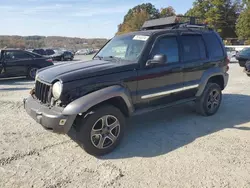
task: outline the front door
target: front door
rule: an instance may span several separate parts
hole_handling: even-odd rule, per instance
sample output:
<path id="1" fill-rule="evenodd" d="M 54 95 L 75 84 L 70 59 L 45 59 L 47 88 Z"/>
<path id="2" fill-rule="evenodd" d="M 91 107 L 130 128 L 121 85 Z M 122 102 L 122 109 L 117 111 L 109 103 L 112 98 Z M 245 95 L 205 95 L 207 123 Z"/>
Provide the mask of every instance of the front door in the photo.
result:
<path id="1" fill-rule="evenodd" d="M 5 67 L 6 71 L 5 74 L 9 76 L 23 76 L 27 74 L 27 70 L 28 66 L 32 60 L 32 56 L 24 52 L 20 51 L 7 51 L 6 53 L 5 51 L 4 58 Z"/>
<path id="2" fill-rule="evenodd" d="M 138 71 L 138 79 L 137 101 L 136 108 L 140 108 L 146 106 L 153 106 L 161 104 L 165 104 L 173 102 L 180 99 L 183 87 L 183 65 L 179 57 L 180 52 L 180 48 L 177 35 L 164 35 L 159 37 L 156 41 L 148 59 L 152 59 L 155 55 L 160 54 L 166 55 L 167 59 L 164 65 L 158 66 L 146 66 Z"/>

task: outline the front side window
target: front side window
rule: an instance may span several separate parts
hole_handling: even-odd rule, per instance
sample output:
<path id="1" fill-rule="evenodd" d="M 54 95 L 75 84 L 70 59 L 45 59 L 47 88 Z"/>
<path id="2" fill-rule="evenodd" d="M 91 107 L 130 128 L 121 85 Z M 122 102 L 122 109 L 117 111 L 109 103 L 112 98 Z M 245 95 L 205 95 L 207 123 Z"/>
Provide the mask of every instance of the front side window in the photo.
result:
<path id="1" fill-rule="evenodd" d="M 131 35 L 127 36 L 118 36 L 112 39 L 96 56 L 96 57 L 107 58 L 119 58 L 120 60 L 131 61 L 136 61 L 139 57 L 144 47 L 147 40 L 148 40 L 149 36 L 135 35 Z"/>
<path id="2" fill-rule="evenodd" d="M 166 55 L 167 59 L 167 63 L 174 63 L 179 62 L 179 52 L 177 38 L 175 37 L 162 37 L 164 38 L 160 38 L 156 43 L 151 54 L 151 59 L 156 55 Z"/>
<path id="3" fill-rule="evenodd" d="M 182 45 L 183 49 L 183 60 L 186 61 L 196 61 L 206 59 L 206 51 L 205 46 L 203 41 L 202 36 L 197 35 L 187 35 L 185 36 L 181 36 Z"/>

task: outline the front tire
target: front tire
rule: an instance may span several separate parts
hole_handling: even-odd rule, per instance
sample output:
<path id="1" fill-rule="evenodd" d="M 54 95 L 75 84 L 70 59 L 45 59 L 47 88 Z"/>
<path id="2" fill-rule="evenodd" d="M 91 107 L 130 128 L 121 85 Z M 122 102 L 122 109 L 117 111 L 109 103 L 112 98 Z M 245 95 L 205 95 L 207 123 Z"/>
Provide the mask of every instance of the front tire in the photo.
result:
<path id="1" fill-rule="evenodd" d="M 104 155 L 113 151 L 119 144 L 123 137 L 125 128 L 125 118 L 121 111 L 115 107 L 110 105 L 106 105 L 98 108 L 92 111 L 86 118 L 82 118 L 77 122 L 76 129 L 76 138 L 79 143 L 84 150 L 88 153 L 95 156 L 99 156 Z"/>
<path id="2" fill-rule="evenodd" d="M 222 94 L 221 89 L 219 85 L 215 83 L 208 83 L 200 98 L 197 99 L 196 104 L 196 111 L 200 114 L 204 116 L 211 116 L 215 114 L 218 110 L 220 106 L 222 99 Z"/>

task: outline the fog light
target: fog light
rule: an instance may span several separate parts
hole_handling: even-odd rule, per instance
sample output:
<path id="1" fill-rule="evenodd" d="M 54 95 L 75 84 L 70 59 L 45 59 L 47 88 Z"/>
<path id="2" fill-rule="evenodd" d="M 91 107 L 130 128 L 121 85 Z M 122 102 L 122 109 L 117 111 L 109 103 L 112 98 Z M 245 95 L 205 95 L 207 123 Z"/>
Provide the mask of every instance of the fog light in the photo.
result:
<path id="1" fill-rule="evenodd" d="M 59 123 L 59 125 L 63 126 L 64 124 L 65 126 L 66 120 L 67 119 L 61 119 Z"/>

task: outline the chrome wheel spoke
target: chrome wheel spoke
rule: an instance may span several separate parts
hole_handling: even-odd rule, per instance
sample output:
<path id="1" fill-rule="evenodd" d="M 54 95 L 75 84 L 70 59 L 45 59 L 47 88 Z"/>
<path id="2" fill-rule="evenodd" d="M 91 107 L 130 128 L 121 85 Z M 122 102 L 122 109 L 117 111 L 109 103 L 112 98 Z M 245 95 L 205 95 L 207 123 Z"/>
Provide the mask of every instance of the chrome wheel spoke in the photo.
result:
<path id="1" fill-rule="evenodd" d="M 104 148 L 104 144 L 106 139 L 106 137 L 101 136 L 99 140 L 98 145 L 96 147 L 101 149 Z"/>
<path id="2" fill-rule="evenodd" d="M 102 119 L 102 127 L 109 125 L 108 124 L 108 116 L 104 116 L 100 119 Z"/>
<path id="3" fill-rule="evenodd" d="M 212 102 L 210 101 L 208 101 L 207 104 L 208 107 L 212 105 Z"/>
<path id="4" fill-rule="evenodd" d="M 115 122 L 110 125 L 107 126 L 111 129 L 109 130 L 112 130 L 117 127 L 119 126 L 119 122 L 116 120 Z"/>
<path id="5" fill-rule="evenodd" d="M 220 92 L 216 92 L 213 96 L 215 100 L 216 98 L 218 101 L 219 93 Z"/>
<path id="6" fill-rule="evenodd" d="M 107 135 L 108 139 L 109 139 L 113 142 L 112 143 L 118 138 L 111 133 Z"/>
<path id="7" fill-rule="evenodd" d="M 217 101 L 216 99 L 214 102 L 215 105 L 218 105 L 219 103 L 218 99 Z"/>
<path id="8" fill-rule="evenodd" d="M 100 135 L 101 135 L 102 131 L 103 130 L 96 130 L 92 129 L 91 134 L 91 136 Z"/>

